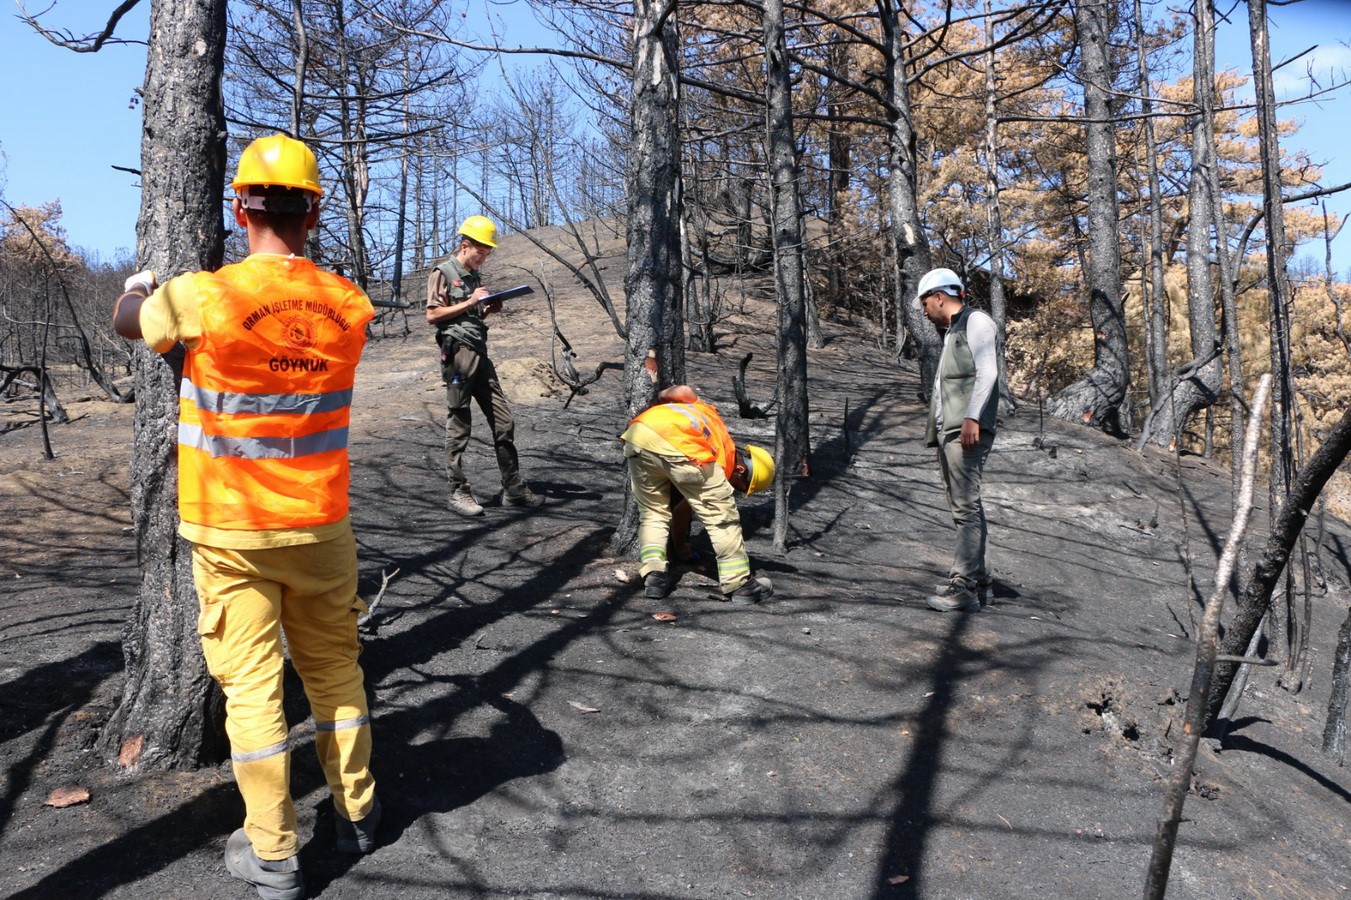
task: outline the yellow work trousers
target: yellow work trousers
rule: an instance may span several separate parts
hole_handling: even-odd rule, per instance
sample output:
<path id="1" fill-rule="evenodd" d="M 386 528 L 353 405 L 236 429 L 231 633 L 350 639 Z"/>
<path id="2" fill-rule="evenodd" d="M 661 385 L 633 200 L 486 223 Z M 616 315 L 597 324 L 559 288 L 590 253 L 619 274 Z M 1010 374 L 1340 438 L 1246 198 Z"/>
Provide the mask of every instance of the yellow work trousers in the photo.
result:
<path id="1" fill-rule="evenodd" d="M 674 486 L 703 524 L 712 544 L 717 561 L 720 588 L 724 594 L 731 594 L 749 579 L 750 561 L 746 553 L 732 486 L 716 462 L 699 466 L 683 456 L 666 456 L 625 443 L 625 451 L 632 489 L 638 504 L 640 516 L 638 528 L 640 575 L 667 570 L 667 547 L 671 527 L 670 492 Z"/>
<path id="2" fill-rule="evenodd" d="M 267 549 L 234 550 L 194 545 L 194 574 L 200 600 L 199 629 L 208 670 L 224 691 L 233 770 L 246 807 L 245 830 L 258 857 L 267 860 L 285 859 L 298 853 L 294 807 L 289 788 L 288 730 L 283 709 L 283 628 L 293 664 L 303 682 L 316 726 L 316 748 L 338 815 L 353 821 L 366 817 L 375 802 L 374 782 L 369 769 L 371 745 L 370 722 L 360 665 L 357 617 L 366 608 L 356 593 L 357 579 L 355 542 L 350 530 L 342 537 L 318 543 Z"/>

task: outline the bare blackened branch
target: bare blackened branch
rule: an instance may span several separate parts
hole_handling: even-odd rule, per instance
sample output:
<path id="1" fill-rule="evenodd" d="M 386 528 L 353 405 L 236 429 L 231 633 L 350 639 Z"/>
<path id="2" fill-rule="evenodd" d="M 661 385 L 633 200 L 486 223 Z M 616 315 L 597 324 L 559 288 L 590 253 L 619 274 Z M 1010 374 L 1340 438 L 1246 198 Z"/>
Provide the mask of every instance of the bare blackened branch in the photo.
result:
<path id="1" fill-rule="evenodd" d="M 98 52 L 106 43 L 121 44 L 144 44 L 145 41 L 114 39 L 115 30 L 119 22 L 128 12 L 139 4 L 140 0 L 124 0 L 112 13 L 102 32 L 81 36 L 77 36 L 67 28 L 61 30 L 48 28 L 40 23 L 39 18 L 52 10 L 55 4 L 36 14 L 29 14 L 21 0 L 15 0 L 20 10 L 19 18 L 27 24 L 37 33 L 58 46 L 77 52 Z"/>

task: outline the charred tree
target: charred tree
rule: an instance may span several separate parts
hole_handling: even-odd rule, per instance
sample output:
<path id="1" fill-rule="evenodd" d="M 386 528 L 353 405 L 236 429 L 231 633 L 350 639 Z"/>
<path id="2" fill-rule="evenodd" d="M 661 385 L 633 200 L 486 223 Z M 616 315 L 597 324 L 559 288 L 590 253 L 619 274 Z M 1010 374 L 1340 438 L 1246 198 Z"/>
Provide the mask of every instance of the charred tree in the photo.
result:
<path id="1" fill-rule="evenodd" d="M 1193 361 L 1186 369 L 1187 375 L 1169 386 L 1153 408 L 1147 428 L 1149 441 L 1160 446 L 1172 446 L 1180 437 L 1185 424 L 1194 413 L 1215 404 L 1223 381 L 1223 361 L 1218 351 L 1220 340 L 1215 311 L 1215 292 L 1211 254 L 1214 208 L 1211 202 L 1211 185 L 1218 180 L 1214 127 L 1214 11 L 1210 0 L 1198 0 L 1194 3 L 1193 76 L 1194 101 L 1197 109 L 1192 121 L 1191 146 L 1191 165 L 1188 199 L 1187 241 L 1188 313 Z"/>
<path id="2" fill-rule="evenodd" d="M 991 0 L 984 0 L 986 48 L 984 55 L 984 108 L 985 118 L 984 147 L 990 283 L 990 312 L 996 328 L 999 405 L 1000 415 L 1011 414 L 1017 406 L 1008 386 L 1006 352 L 1007 307 L 1004 286 L 1005 261 L 1004 230 L 1000 196 L 998 161 L 999 145 L 995 59 L 995 36 Z"/>
<path id="3" fill-rule="evenodd" d="M 1304 527 L 1310 510 L 1329 479 L 1351 451 L 1351 410 L 1348 410 L 1331 430 L 1320 447 L 1305 465 L 1291 486 L 1287 498 L 1270 530 L 1264 550 L 1256 562 L 1241 594 L 1234 618 L 1224 636 L 1220 652 L 1223 656 L 1242 657 L 1271 605 L 1272 592 L 1286 570 L 1290 554 Z M 1203 734 L 1212 732 L 1236 674 L 1237 663 L 1222 661 L 1217 664 L 1211 693 L 1207 705 L 1207 715 L 1202 726 Z"/>
<path id="4" fill-rule="evenodd" d="M 776 416 L 776 460 L 774 544 L 781 553 L 787 544 L 790 493 L 793 476 L 806 472 L 809 450 L 805 311 L 806 299 L 801 210 L 792 105 L 791 84 L 782 0 L 765 0 L 764 25 L 767 83 L 768 138 L 772 186 L 771 209 L 778 309 L 778 373 L 777 394 L 780 400 Z"/>
<path id="5" fill-rule="evenodd" d="M 1346 760 L 1348 698 L 1351 694 L 1351 608 L 1348 608 L 1347 616 L 1339 630 L 1337 647 L 1334 655 L 1331 690 L 1329 700 L 1327 717 L 1322 742 L 1322 750 L 1336 761 L 1338 765 L 1344 765 Z"/>
<path id="6" fill-rule="evenodd" d="M 892 0 L 880 0 L 879 11 L 884 39 L 882 49 L 886 63 L 885 78 L 887 130 L 887 190 L 894 264 L 897 348 L 905 346 L 907 338 L 920 366 L 921 394 L 927 398 L 933 387 L 942 346 L 937 330 L 923 315 L 915 292 L 920 279 L 931 267 L 930 248 L 920 217 L 916 163 L 916 135 L 910 101 L 905 30 L 902 25 L 903 7 Z"/>
<path id="7" fill-rule="evenodd" d="M 675 0 L 641 0 L 635 5 L 632 62 L 631 132 L 629 152 L 626 292 L 628 337 L 624 379 L 629 414 L 635 415 L 647 406 L 658 389 L 684 380 L 680 229 L 679 102 Z"/>
<path id="8" fill-rule="evenodd" d="M 143 580 L 123 634 L 126 679 L 121 703 L 100 736 L 100 752 L 124 764 L 176 768 L 218 762 L 226 753 L 222 696 L 207 674 L 197 631 L 198 606 L 188 544 L 178 536 L 176 448 L 177 389 L 182 357 L 167 361 L 139 344 L 134 351 L 136 410 L 131 479 L 132 509 Z M 141 155 L 143 191 L 137 231 L 137 263 L 165 277 L 187 271 L 217 268 L 221 264 L 224 240 L 222 209 L 226 130 L 221 94 L 226 28 L 226 0 L 186 0 L 172 4 L 158 0 L 152 4 L 146 67 Z"/>
<path id="9" fill-rule="evenodd" d="M 1146 317 L 1145 330 L 1146 362 L 1149 375 L 1149 396 L 1151 408 L 1156 408 L 1170 388 L 1168 358 L 1168 303 L 1164 279 L 1162 193 L 1159 169 L 1159 153 L 1153 119 L 1152 89 L 1144 19 L 1141 0 L 1134 0 L 1135 35 L 1137 44 L 1137 64 L 1138 88 L 1141 99 L 1141 131 L 1148 189 L 1148 229 L 1142 229 L 1141 278 L 1143 305 Z"/>
<path id="10" fill-rule="evenodd" d="M 659 389 L 685 380 L 681 286 L 679 105 L 676 0 L 637 0 L 633 13 L 631 125 L 627 182 L 627 267 L 625 276 L 627 331 L 624 383 L 628 414 L 635 415 L 648 405 Z M 637 505 L 630 496 L 612 541 L 616 547 L 627 549 L 637 537 Z"/>
<path id="11" fill-rule="evenodd" d="M 1263 189 L 1263 210 L 1266 230 L 1267 284 L 1269 299 L 1269 360 L 1275 383 L 1270 448 L 1271 462 L 1269 484 L 1272 511 L 1288 502 L 1295 465 L 1293 420 L 1295 403 L 1289 318 L 1290 288 L 1286 268 L 1288 254 L 1284 225 L 1281 166 L 1265 0 L 1250 0 L 1249 20 Z M 1294 618 L 1294 579 L 1288 575 L 1281 586 L 1284 599 L 1272 621 L 1273 631 L 1283 635 L 1288 650 L 1287 667 L 1293 667 L 1300 655 L 1296 638 L 1298 627 Z"/>
<path id="12" fill-rule="evenodd" d="M 1197 642 L 1196 656 L 1184 719 L 1184 727 L 1166 792 L 1164 814 L 1157 825 L 1144 894 L 1145 900 L 1164 900 L 1178 831 L 1186 798 L 1193 780 L 1195 759 L 1203 732 L 1201 726 L 1215 673 L 1221 616 L 1228 585 L 1251 514 L 1261 423 L 1269 396 L 1270 376 L 1264 374 L 1254 395 L 1241 464 L 1242 486 L 1228 535 L 1218 563 L 1213 590 L 1206 604 Z"/>
<path id="13" fill-rule="evenodd" d="M 1109 44 L 1112 16 L 1109 0 L 1083 0 L 1076 7 L 1074 16 L 1081 50 L 1087 156 L 1088 281 L 1090 314 L 1094 331 L 1094 365 L 1090 371 L 1049 400 L 1046 411 L 1058 418 L 1097 427 L 1113 426 L 1129 385 L 1128 350 L 1120 272 L 1119 221 L 1115 127 L 1111 106 L 1113 77 Z"/>

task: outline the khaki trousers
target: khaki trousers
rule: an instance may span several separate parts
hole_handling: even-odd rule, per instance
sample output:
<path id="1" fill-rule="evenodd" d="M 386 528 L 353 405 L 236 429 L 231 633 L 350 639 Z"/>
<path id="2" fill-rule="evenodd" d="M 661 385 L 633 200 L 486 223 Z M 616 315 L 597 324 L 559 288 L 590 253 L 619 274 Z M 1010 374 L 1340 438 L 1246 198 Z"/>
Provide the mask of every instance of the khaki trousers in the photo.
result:
<path id="1" fill-rule="evenodd" d="M 468 483 L 460 464 L 471 435 L 471 401 L 476 402 L 482 412 L 490 430 L 504 490 L 519 488 L 524 484 L 519 469 L 518 453 L 514 441 L 514 419 L 491 359 L 475 352 L 456 341 L 444 339 L 442 371 L 446 387 L 448 409 L 446 450 L 449 485 L 452 492 Z"/>
<path id="2" fill-rule="evenodd" d="M 200 601 L 199 630 L 208 670 L 224 691 L 234 773 L 247 810 L 244 827 L 258 856 L 266 860 L 285 859 L 298 853 L 295 812 L 289 786 L 288 730 L 283 709 L 283 629 L 294 667 L 302 679 L 316 726 L 315 746 L 338 814 L 352 821 L 366 817 L 375 802 L 374 782 L 369 769 L 371 746 L 370 720 L 358 658 L 357 616 L 366 609 L 356 592 L 356 544 L 350 531 L 343 537 L 315 544 L 255 550 L 232 550 L 194 545 L 193 568 Z"/>
<path id="3" fill-rule="evenodd" d="M 640 575 L 667 570 L 667 551 L 671 520 L 670 502 L 672 486 L 685 499 L 703 524 L 712 544 L 717 560 L 720 589 L 725 594 L 731 594 L 749 579 L 751 561 L 746 553 L 732 486 L 716 462 L 700 466 L 683 457 L 665 456 L 624 443 L 632 490 L 638 503 L 640 516 L 638 528 Z"/>

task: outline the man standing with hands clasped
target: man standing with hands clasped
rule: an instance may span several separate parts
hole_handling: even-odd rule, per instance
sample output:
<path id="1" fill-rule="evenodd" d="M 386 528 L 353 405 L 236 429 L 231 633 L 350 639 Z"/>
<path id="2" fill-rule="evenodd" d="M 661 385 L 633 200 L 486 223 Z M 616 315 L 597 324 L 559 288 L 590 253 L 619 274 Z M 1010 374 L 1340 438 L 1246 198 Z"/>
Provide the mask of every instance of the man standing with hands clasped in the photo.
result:
<path id="1" fill-rule="evenodd" d="M 982 470 L 995 438 L 998 397 L 998 374 L 995 325 L 990 316 L 967 305 L 964 284 L 952 270 L 938 267 L 922 277 L 917 291 L 924 315 L 940 329 L 947 329 L 931 399 L 925 445 L 935 448 L 957 534 L 956 548 L 947 586 L 927 599 L 927 606 L 938 611 L 978 611 L 991 582 L 986 561 L 987 526 L 981 496 Z"/>
<path id="2" fill-rule="evenodd" d="M 446 385 L 448 409 L 446 444 L 451 510 L 466 516 L 481 516 L 485 512 L 470 488 L 461 464 L 471 433 L 471 400 L 477 403 L 489 426 L 502 481 L 504 505 L 539 507 L 544 499 L 532 492 L 520 474 L 512 412 L 500 384 L 495 367 L 487 354 L 487 315 L 500 311 L 501 301 L 482 303 L 490 292 L 481 285 L 480 269 L 496 246 L 497 227 L 486 216 L 469 216 L 459 228 L 460 242 L 455 255 L 433 269 L 428 279 L 427 323 L 436 328 L 436 339 L 441 349 L 442 373 Z"/>
<path id="3" fill-rule="evenodd" d="M 302 679 L 315 724 L 314 743 L 334 802 L 337 851 L 360 854 L 372 851 L 382 811 L 370 770 L 371 734 L 356 621 L 366 607 L 359 598 L 356 547 L 348 511 L 350 474 L 347 440 L 355 372 L 374 310 L 367 296 L 348 280 L 319 269 L 303 255 L 307 235 L 317 224 L 321 191 L 315 156 L 303 143 L 279 134 L 255 140 L 243 151 L 234 183 L 233 218 L 248 234 L 250 256 L 217 271 L 182 274 L 157 287 L 153 271 L 132 275 L 113 309 L 114 330 L 163 354 L 180 342 L 186 347 L 177 427 L 180 534 L 191 543 L 194 578 L 200 602 L 197 624 L 208 670 L 224 691 L 233 770 L 245 807 L 245 823 L 228 838 L 224 857 L 228 873 L 253 886 L 264 900 L 297 900 L 305 895 L 289 776 L 288 726 L 283 708 L 284 632 L 293 665 Z"/>

